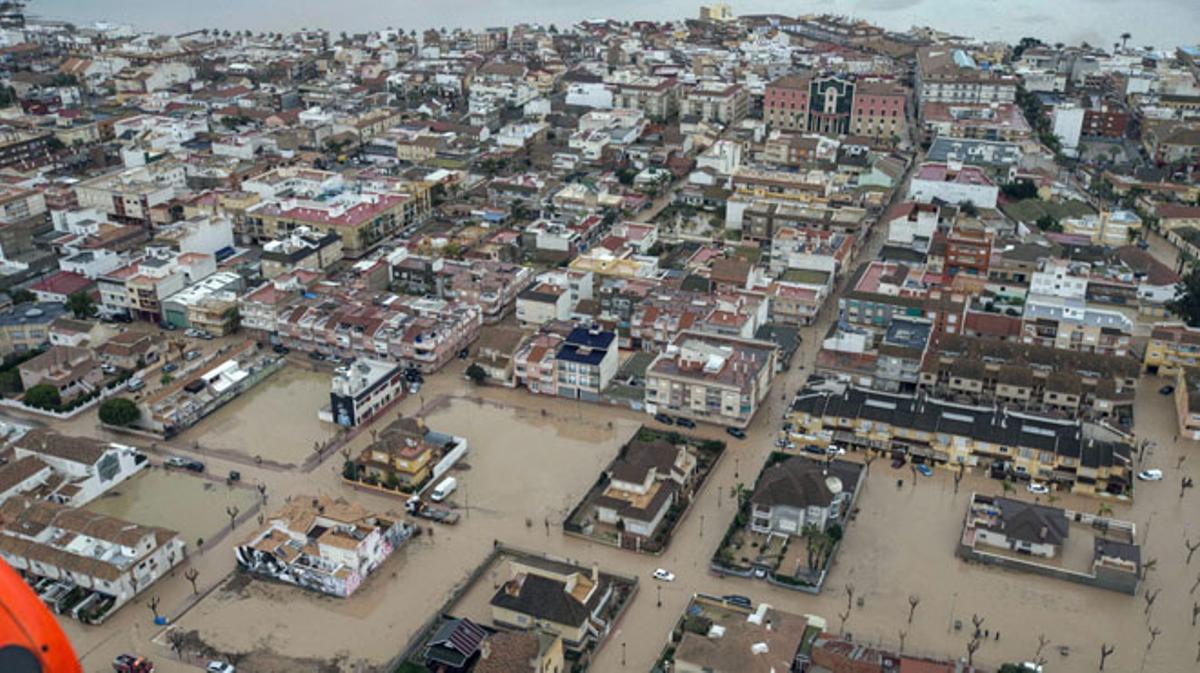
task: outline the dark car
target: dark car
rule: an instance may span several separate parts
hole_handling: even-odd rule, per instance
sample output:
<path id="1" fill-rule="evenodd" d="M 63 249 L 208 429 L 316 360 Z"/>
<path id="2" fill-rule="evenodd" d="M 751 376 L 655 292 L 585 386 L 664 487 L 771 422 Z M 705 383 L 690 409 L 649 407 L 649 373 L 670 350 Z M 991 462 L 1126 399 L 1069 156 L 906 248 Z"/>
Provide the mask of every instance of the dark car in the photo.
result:
<path id="1" fill-rule="evenodd" d="M 695 422 L 690 419 L 681 417 L 674 420 L 679 427 L 688 428 L 695 428 L 696 426 Z"/>
<path id="2" fill-rule="evenodd" d="M 231 470 L 228 475 L 228 480 L 231 482 L 240 482 L 241 478 L 240 472 L 235 470 Z"/>
<path id="3" fill-rule="evenodd" d="M 743 430 L 734 427 L 726 428 L 726 433 L 733 437 L 737 439 L 745 439 L 747 435 Z"/>
<path id="4" fill-rule="evenodd" d="M 654 415 L 654 419 L 659 422 L 666 425 L 675 425 L 674 419 L 667 415 L 662 413 Z"/>
<path id="5" fill-rule="evenodd" d="M 458 359 L 464 359 L 468 358 L 469 354 L 469 348 L 462 348 L 458 353 Z"/>
<path id="6" fill-rule="evenodd" d="M 1159 389 L 1159 393 L 1162 395 L 1169 395 L 1173 394 L 1174 390 L 1174 386 L 1170 385 L 1166 385 Z"/>
<path id="7" fill-rule="evenodd" d="M 178 369 L 178 365 L 174 363 L 167 363 L 163 365 L 162 370 L 165 373 L 170 373 L 175 371 Z"/>
<path id="8" fill-rule="evenodd" d="M 725 603 L 745 608 L 751 608 L 753 605 L 752 601 L 749 597 L 741 595 L 726 595 L 721 598 Z"/>
<path id="9" fill-rule="evenodd" d="M 826 449 L 820 446 L 812 444 L 809 444 L 804 446 L 802 450 L 807 453 L 820 456 L 826 456 Z"/>
<path id="10" fill-rule="evenodd" d="M 893 459 L 891 466 L 894 469 L 899 469 L 905 465 L 906 461 L 903 457 L 898 456 Z"/>
<path id="11" fill-rule="evenodd" d="M 159 326 L 163 329 L 169 331 L 173 331 L 177 329 L 177 328 L 174 324 L 167 321 L 160 321 Z"/>
<path id="12" fill-rule="evenodd" d="M 323 361 L 326 357 L 320 353 L 316 352 L 310 352 L 308 355 L 309 358 L 314 361 Z"/>
<path id="13" fill-rule="evenodd" d="M 291 352 L 289 348 L 281 344 L 275 344 L 272 349 L 277 354 L 285 355 Z"/>

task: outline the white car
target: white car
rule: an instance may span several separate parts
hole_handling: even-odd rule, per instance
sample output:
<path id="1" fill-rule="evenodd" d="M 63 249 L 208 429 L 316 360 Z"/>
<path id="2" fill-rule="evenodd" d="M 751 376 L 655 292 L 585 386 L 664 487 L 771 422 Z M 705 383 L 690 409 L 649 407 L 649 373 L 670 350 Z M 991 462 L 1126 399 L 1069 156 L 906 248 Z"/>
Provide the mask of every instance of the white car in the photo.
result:
<path id="1" fill-rule="evenodd" d="M 1036 481 L 1032 481 L 1027 485 L 1027 490 L 1031 493 L 1041 495 L 1049 494 L 1050 490 L 1047 485 Z"/>
<path id="2" fill-rule="evenodd" d="M 662 568 L 654 570 L 652 577 L 657 580 L 667 582 L 673 582 L 675 579 L 675 575 L 667 570 Z"/>
<path id="3" fill-rule="evenodd" d="M 1151 469 L 1149 470 L 1143 470 L 1137 474 L 1138 479 L 1146 481 L 1158 481 L 1163 479 L 1163 471 L 1156 469 Z"/>
<path id="4" fill-rule="evenodd" d="M 207 673 L 235 673 L 236 670 L 234 665 L 224 662 L 213 660 L 208 663 L 206 670 Z"/>

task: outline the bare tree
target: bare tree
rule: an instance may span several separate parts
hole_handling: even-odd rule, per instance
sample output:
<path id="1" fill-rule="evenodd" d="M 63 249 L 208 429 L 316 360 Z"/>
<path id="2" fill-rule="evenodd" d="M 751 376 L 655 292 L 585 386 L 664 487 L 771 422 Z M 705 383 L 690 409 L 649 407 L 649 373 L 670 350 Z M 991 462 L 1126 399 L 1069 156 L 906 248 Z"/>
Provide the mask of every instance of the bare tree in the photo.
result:
<path id="1" fill-rule="evenodd" d="M 1185 547 L 1187 548 L 1188 552 L 1186 560 L 1186 564 L 1189 566 L 1194 554 L 1200 547 L 1200 540 L 1193 544 L 1190 540 L 1185 540 Z"/>
<path id="2" fill-rule="evenodd" d="M 1142 566 L 1142 579 L 1145 580 L 1148 575 L 1148 573 L 1156 569 L 1157 563 L 1157 558 L 1153 558 L 1146 561 Z"/>
<path id="3" fill-rule="evenodd" d="M 982 626 L 985 621 L 985 618 L 980 616 L 977 614 L 972 614 L 972 618 L 971 618 L 974 629 L 975 637 L 978 638 Z"/>
<path id="4" fill-rule="evenodd" d="M 850 611 L 848 608 L 845 612 L 839 613 L 837 615 L 840 621 L 839 633 L 844 633 L 844 626 L 850 615 Z"/>
<path id="5" fill-rule="evenodd" d="M 1150 638 L 1147 644 L 1146 651 L 1148 652 L 1152 647 L 1156 639 L 1161 633 L 1161 629 L 1160 628 L 1153 626 L 1148 627 L 1148 631 Z"/>
<path id="6" fill-rule="evenodd" d="M 981 640 L 978 638 L 972 638 L 967 644 L 968 666 L 973 666 L 973 657 L 975 653 L 981 645 Z"/>
<path id="7" fill-rule="evenodd" d="M 1194 602 L 1192 610 L 1192 626 L 1196 626 L 1198 616 L 1200 616 L 1200 603 L 1196 603 Z"/>
<path id="8" fill-rule="evenodd" d="M 876 460 L 878 456 L 872 452 L 868 450 L 863 458 L 863 462 L 866 474 L 866 476 L 869 476 L 870 468 L 871 464 Z"/>
<path id="9" fill-rule="evenodd" d="M 167 639 L 171 649 L 181 661 L 182 660 L 186 644 L 186 636 L 180 628 L 172 628 L 167 635 Z"/>
<path id="10" fill-rule="evenodd" d="M 226 514 L 230 517 L 231 523 L 230 527 L 232 532 L 236 525 L 236 518 L 240 511 L 236 505 L 231 505 L 226 508 Z"/>
<path id="11" fill-rule="evenodd" d="M 198 594 L 197 584 L 196 584 L 199 574 L 198 569 L 193 566 L 187 569 L 184 574 L 186 579 L 191 583 L 194 595 Z"/>
<path id="12" fill-rule="evenodd" d="M 1115 647 L 1102 642 L 1101 647 L 1099 670 L 1103 672 L 1106 659 L 1115 651 Z"/>
<path id="13" fill-rule="evenodd" d="M 1144 614 L 1148 614 L 1161 590 L 1162 589 L 1157 589 L 1152 592 L 1147 589 L 1144 595 L 1146 605 L 1144 610 Z"/>
<path id="14" fill-rule="evenodd" d="M 160 598 L 157 596 L 147 599 L 146 604 L 147 608 L 151 611 L 156 621 L 158 620 L 160 616 L 158 610 L 160 603 Z"/>
<path id="15" fill-rule="evenodd" d="M 905 642 L 908 632 L 905 630 L 902 629 L 898 631 L 899 641 L 899 653 L 903 654 Z"/>
<path id="16" fill-rule="evenodd" d="M 963 479 L 965 468 L 965 463 L 958 463 L 958 469 L 955 473 L 953 479 L 954 490 L 954 494 L 958 494 L 960 483 Z"/>
<path id="17" fill-rule="evenodd" d="M 1200 585 L 1200 574 L 1198 574 L 1197 578 L 1190 590 L 1188 594 L 1193 594 Z"/>
<path id="18" fill-rule="evenodd" d="M 1049 639 L 1043 634 L 1038 634 L 1038 646 L 1035 655 L 1035 659 L 1039 658 L 1045 646 L 1049 643 Z"/>
<path id="19" fill-rule="evenodd" d="M 915 611 L 917 608 L 921 600 L 919 596 L 920 595 L 912 594 L 908 596 L 908 602 L 910 607 L 907 624 L 911 624 L 913 620 Z"/>
<path id="20" fill-rule="evenodd" d="M 855 587 L 853 583 L 847 583 L 845 586 L 845 590 L 847 597 L 847 613 L 852 609 L 852 603 L 855 591 Z"/>

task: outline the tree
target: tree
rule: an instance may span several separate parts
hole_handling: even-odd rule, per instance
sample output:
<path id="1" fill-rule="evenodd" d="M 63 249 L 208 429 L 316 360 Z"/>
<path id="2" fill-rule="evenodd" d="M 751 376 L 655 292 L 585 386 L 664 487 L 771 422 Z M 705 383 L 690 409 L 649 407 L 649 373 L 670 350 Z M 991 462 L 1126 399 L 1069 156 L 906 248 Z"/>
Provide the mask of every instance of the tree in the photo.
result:
<path id="1" fill-rule="evenodd" d="M 1193 270 L 1185 276 L 1181 282 L 1176 286 L 1177 293 L 1175 298 L 1167 303 L 1167 308 L 1190 326 L 1195 327 L 1200 326 L 1200 270 Z"/>
<path id="2" fill-rule="evenodd" d="M 182 630 L 177 628 L 173 628 L 168 631 L 167 638 L 169 644 L 172 651 L 176 653 L 177 657 L 182 660 L 187 640 L 186 634 Z"/>
<path id="3" fill-rule="evenodd" d="M 1049 214 L 1045 214 L 1038 218 L 1035 223 L 1039 230 L 1046 232 L 1062 232 L 1062 227 L 1058 220 Z"/>
<path id="4" fill-rule="evenodd" d="M 61 398 L 58 390 L 54 386 L 47 384 L 38 384 L 26 391 L 22 399 L 23 403 L 27 406 L 48 410 L 53 410 L 58 408 L 61 404 Z"/>
<path id="5" fill-rule="evenodd" d="M 230 518 L 231 522 L 231 531 L 236 525 L 236 518 L 239 513 L 239 508 L 236 506 L 229 506 L 225 509 L 227 514 Z"/>
<path id="6" fill-rule="evenodd" d="M 160 599 L 157 595 L 148 599 L 146 603 L 147 608 L 152 611 L 152 615 L 153 614 L 156 621 L 158 620 L 160 616 L 158 610 L 160 603 Z"/>
<path id="7" fill-rule="evenodd" d="M 185 571 L 184 576 L 191 584 L 194 595 L 198 594 L 197 581 L 199 574 L 198 568 L 190 567 Z"/>
<path id="8" fill-rule="evenodd" d="M 966 200 L 959 204 L 962 212 L 969 217 L 974 217 L 978 216 L 979 212 L 978 208 L 974 202 L 970 200 Z"/>
<path id="9" fill-rule="evenodd" d="M 6 393 L 13 394 L 22 392 L 23 388 L 18 369 L 14 367 L 0 372 L 0 393 Z"/>
<path id="10" fill-rule="evenodd" d="M 82 319 L 91 317 L 95 311 L 95 303 L 91 295 L 86 292 L 81 291 L 73 293 L 68 296 L 65 304 L 66 308 L 72 312 L 76 318 Z"/>
<path id="11" fill-rule="evenodd" d="M 1121 43 L 1121 48 L 1123 49 L 1126 47 L 1127 43 L 1132 36 L 1130 32 L 1124 32 L 1120 35 Z"/>
<path id="12" fill-rule="evenodd" d="M 32 302 L 36 300 L 36 296 L 29 290 L 18 288 L 8 290 L 8 293 L 14 304 L 22 304 Z"/>
<path id="13" fill-rule="evenodd" d="M 465 375 L 475 384 L 481 384 L 486 380 L 487 376 L 486 372 L 482 367 L 475 363 L 473 363 L 465 370 Z"/>
<path id="14" fill-rule="evenodd" d="M 911 624 L 913 620 L 915 612 L 921 600 L 919 596 L 914 594 L 908 596 L 908 601 L 910 608 L 908 618 L 908 624 Z"/>
<path id="15" fill-rule="evenodd" d="M 102 423 L 115 426 L 126 427 L 134 424 L 140 417 L 140 411 L 138 407 L 133 401 L 123 397 L 107 398 L 99 407 L 99 417 Z"/>
<path id="16" fill-rule="evenodd" d="M 1115 647 L 1102 642 L 1100 657 L 1099 670 L 1103 672 L 1106 659 L 1115 651 Z"/>

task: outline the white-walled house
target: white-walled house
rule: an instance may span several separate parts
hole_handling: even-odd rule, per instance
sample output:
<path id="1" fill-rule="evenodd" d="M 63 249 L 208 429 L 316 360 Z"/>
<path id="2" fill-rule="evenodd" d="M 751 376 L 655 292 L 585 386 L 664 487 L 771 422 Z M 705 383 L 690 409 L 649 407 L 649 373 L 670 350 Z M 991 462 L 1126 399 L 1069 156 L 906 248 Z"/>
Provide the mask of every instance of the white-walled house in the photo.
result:
<path id="1" fill-rule="evenodd" d="M 177 532 L 167 529 L 144 526 L 105 515 L 17 495 L 0 504 L 0 558 L 27 577 L 54 579 L 60 584 L 43 590 L 43 600 L 68 610 L 67 614 L 96 624 L 145 590 L 185 558 L 184 543 Z M 74 593 L 78 600 L 63 604 L 73 587 L 84 591 Z"/>
<path id="2" fill-rule="evenodd" d="M 753 532 L 765 534 L 800 535 L 808 525 L 818 530 L 824 530 L 833 523 L 840 522 L 846 514 L 858 484 L 862 468 L 858 464 L 841 461 L 826 462 L 799 456 L 792 456 L 764 470 L 750 499 L 752 509 L 750 527 Z"/>
<path id="3" fill-rule="evenodd" d="M 19 492 L 37 496 L 59 504 L 81 507 L 147 467 L 149 463 L 146 456 L 133 447 L 86 438 L 59 434 L 45 429 L 34 429 L 14 442 L 14 457 L 18 460 L 31 456 L 49 467 L 52 473 L 45 480 L 36 477 L 27 482 Z"/>

